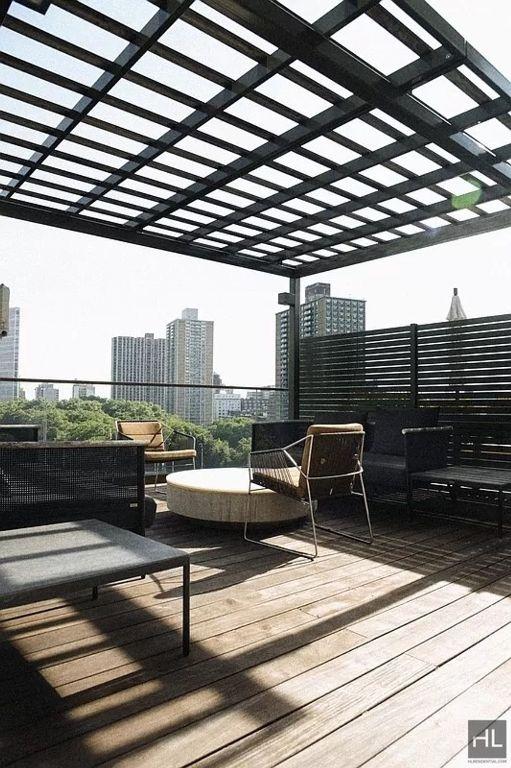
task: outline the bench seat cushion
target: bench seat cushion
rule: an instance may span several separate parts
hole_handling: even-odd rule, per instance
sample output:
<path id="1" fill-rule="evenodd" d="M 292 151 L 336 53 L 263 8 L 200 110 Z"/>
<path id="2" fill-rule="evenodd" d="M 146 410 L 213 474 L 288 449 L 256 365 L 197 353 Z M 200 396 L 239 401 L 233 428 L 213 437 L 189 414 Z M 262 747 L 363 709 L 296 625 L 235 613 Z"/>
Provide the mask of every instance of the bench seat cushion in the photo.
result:
<path id="1" fill-rule="evenodd" d="M 407 477 L 404 456 L 396 456 L 384 454 L 372 453 L 365 453 L 363 459 L 363 466 L 364 470 L 363 477 L 367 486 L 375 486 L 386 487 L 396 489 L 405 489 L 407 486 Z"/>

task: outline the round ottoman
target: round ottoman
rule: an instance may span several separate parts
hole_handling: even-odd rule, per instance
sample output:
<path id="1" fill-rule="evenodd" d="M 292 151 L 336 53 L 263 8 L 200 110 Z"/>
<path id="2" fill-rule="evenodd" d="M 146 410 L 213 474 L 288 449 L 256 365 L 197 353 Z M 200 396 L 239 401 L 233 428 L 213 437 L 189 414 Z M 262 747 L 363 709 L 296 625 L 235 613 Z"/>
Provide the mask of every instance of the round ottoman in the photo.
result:
<path id="1" fill-rule="evenodd" d="M 206 522 L 231 523 L 242 523 L 246 520 L 253 523 L 274 524 L 300 520 L 306 516 L 306 508 L 298 501 L 252 484 L 252 493 L 248 494 L 249 476 L 247 467 L 191 470 L 171 473 L 167 477 L 167 500 L 169 510 L 181 516 Z"/>

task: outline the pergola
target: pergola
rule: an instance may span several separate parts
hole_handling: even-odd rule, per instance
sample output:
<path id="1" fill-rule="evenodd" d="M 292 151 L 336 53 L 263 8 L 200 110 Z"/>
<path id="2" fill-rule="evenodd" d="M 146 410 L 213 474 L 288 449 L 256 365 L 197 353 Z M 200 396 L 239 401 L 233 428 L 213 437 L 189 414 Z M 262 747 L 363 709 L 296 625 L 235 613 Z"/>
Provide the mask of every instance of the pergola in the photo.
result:
<path id="1" fill-rule="evenodd" d="M 511 225 L 511 83 L 423 0 L 286 0 L 136 0 L 116 4 L 103 0 L 8 0 L 0 14 L 0 213 L 7 216 L 290 277 L 291 349 L 297 350 L 298 310 L 293 304 L 301 277 Z M 290 372 L 290 387 L 297 374 L 297 359 Z"/>

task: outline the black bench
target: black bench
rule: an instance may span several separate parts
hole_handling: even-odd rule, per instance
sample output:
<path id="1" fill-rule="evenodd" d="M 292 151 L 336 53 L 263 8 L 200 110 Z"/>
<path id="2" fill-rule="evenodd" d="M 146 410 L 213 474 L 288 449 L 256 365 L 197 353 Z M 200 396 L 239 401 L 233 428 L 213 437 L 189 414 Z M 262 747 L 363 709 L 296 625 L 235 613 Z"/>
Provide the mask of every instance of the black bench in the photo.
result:
<path id="1" fill-rule="evenodd" d="M 511 490 L 511 471 L 499 469 L 458 464 L 448 465 L 450 444 L 453 432 L 452 426 L 417 429 L 403 429 L 407 477 L 407 499 L 410 515 L 414 514 L 414 505 L 413 490 L 420 485 L 440 484 L 447 487 L 454 501 L 456 497 L 458 489 L 485 490 L 496 494 L 497 526 L 498 536 L 503 537 L 504 493 Z"/>

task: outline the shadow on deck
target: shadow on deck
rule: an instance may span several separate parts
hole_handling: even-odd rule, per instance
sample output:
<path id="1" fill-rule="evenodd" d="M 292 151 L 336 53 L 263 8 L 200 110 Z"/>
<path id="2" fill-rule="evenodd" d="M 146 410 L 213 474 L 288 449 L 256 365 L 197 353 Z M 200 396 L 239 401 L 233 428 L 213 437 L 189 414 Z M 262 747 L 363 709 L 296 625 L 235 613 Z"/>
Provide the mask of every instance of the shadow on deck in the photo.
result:
<path id="1" fill-rule="evenodd" d="M 321 533 L 319 559 L 312 563 L 243 542 L 239 530 L 204 528 L 161 510 L 149 536 L 187 550 L 192 556 L 192 653 L 186 660 L 180 653 L 180 573 L 172 571 L 102 589 L 97 603 L 84 594 L 1 612 L 0 765 L 47 766 L 135 765 L 268 766 L 302 758 L 305 766 L 323 740 L 336 737 L 367 713 L 400 698 L 448 665 L 467 655 L 466 683 L 472 683 L 472 649 L 493 641 L 511 620 L 511 550 L 509 536 L 499 542 L 493 530 L 425 517 L 409 522 L 400 508 L 373 508 L 376 539 L 371 546 Z M 279 543 L 294 546 L 310 541 L 306 528 L 275 534 Z M 334 521 L 347 532 L 363 528 L 362 516 L 355 512 Z M 398 720 L 381 751 L 407 732 Z M 360 765 L 363 754 L 350 756 L 349 765 Z M 445 704 L 459 689 L 446 687 Z M 332 510 L 322 513 L 332 522 Z"/>

